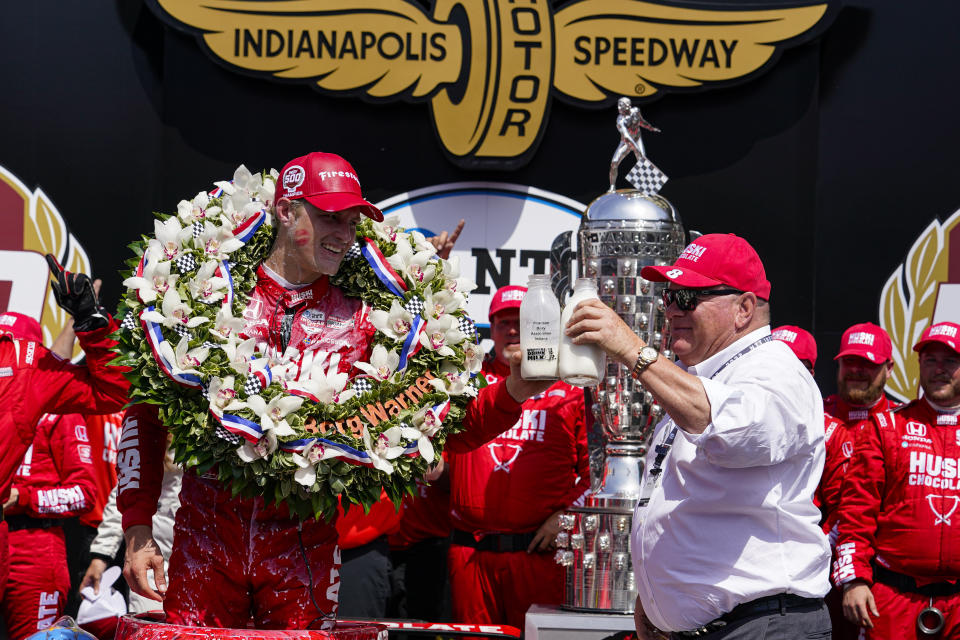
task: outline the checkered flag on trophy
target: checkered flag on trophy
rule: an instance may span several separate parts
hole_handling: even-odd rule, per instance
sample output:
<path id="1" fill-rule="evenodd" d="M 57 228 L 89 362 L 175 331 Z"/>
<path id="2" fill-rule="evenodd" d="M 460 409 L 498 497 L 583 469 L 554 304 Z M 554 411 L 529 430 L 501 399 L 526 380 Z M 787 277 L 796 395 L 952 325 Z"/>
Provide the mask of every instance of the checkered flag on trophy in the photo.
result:
<path id="1" fill-rule="evenodd" d="M 636 189 L 645 195 L 656 195 L 662 187 L 668 180 L 667 176 L 655 165 L 650 160 L 645 157 L 641 157 L 637 164 L 629 171 L 626 177 L 627 181 Z"/>

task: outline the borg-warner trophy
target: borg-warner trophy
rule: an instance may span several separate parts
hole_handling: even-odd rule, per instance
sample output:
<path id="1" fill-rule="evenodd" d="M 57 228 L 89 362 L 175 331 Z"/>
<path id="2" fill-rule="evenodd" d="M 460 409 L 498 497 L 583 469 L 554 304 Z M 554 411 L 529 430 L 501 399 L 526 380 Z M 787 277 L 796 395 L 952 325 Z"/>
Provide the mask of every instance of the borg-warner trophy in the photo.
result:
<path id="1" fill-rule="evenodd" d="M 644 460 L 653 429 L 663 412 L 647 391 L 631 377 L 629 368 L 608 360 L 602 382 L 588 392 L 588 406 L 592 405 L 595 426 L 588 432 L 592 490 L 582 507 L 571 508 L 560 517 L 561 530 L 556 539 L 556 560 L 565 567 L 565 609 L 590 612 L 633 613 L 636 594 L 630 550 L 632 516 L 641 494 Z M 619 99 L 617 125 L 621 140 L 610 164 L 610 190 L 589 204 L 578 230 L 577 264 L 579 277 L 596 278 L 599 295 L 647 343 L 658 347 L 663 357 L 671 357 L 669 331 L 660 294 L 663 286 L 639 277 L 643 266 L 672 264 L 685 245 L 685 231 L 673 206 L 657 193 L 668 178 L 646 158 L 640 135 L 640 127 L 658 131 L 643 119 L 627 97 Z M 567 296 L 572 249 L 570 231 L 555 238 L 550 256 L 554 290 L 561 302 Z M 635 189 L 615 189 L 619 164 L 632 151 L 638 163 L 626 176 Z"/>

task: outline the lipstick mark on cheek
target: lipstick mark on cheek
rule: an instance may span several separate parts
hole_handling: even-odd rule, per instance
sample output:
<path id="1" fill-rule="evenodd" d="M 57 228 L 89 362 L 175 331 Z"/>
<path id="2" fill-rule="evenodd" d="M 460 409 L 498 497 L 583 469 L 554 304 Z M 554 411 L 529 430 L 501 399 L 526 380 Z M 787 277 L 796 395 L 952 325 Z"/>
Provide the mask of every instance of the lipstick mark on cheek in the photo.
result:
<path id="1" fill-rule="evenodd" d="M 311 235 L 310 231 L 306 230 L 297 230 L 294 234 L 294 240 L 296 245 L 301 246 L 305 246 L 311 244 Z"/>

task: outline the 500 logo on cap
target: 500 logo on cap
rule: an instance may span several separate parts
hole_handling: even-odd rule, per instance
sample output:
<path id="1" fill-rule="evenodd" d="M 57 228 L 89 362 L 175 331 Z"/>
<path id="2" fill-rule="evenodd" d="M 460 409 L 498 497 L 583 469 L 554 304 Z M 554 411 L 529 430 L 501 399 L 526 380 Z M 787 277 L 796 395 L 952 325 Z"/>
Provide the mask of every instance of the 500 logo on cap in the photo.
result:
<path id="1" fill-rule="evenodd" d="M 282 177 L 282 183 L 287 196 L 297 196 L 302 195 L 302 191 L 298 189 L 305 180 L 305 171 L 300 165 L 293 165 L 286 169 Z"/>
<path id="2" fill-rule="evenodd" d="M 331 94 L 366 95 L 378 101 L 390 98 L 428 102 L 438 136 L 450 159 L 463 167 L 491 165 L 506 169 L 527 163 L 544 131 L 552 96 L 587 107 L 606 106 L 614 96 L 623 95 L 642 100 L 659 97 L 660 91 L 702 89 L 728 85 L 767 70 L 783 49 L 809 40 L 828 26 L 837 3 L 808 4 L 804 2 L 745 10 L 629 0 L 578 0 L 555 11 L 547 0 L 434 0 L 431 16 L 411 0 L 299 0 L 295 2 L 216 0 L 147 0 L 160 17 L 175 26 L 195 31 L 204 50 L 238 70 L 288 82 L 295 79 Z"/>

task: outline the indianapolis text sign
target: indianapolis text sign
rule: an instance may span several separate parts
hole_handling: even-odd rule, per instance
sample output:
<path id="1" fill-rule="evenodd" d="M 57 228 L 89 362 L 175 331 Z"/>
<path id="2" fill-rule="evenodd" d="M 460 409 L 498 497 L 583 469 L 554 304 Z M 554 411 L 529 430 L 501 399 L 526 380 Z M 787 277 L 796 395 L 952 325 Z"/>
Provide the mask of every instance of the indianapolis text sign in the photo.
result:
<path id="1" fill-rule="evenodd" d="M 283 81 L 301 81 L 329 94 L 361 95 L 371 99 L 428 102 L 438 137 L 451 160 L 463 167 L 491 165 L 506 169 L 527 163 L 544 131 L 552 96 L 586 107 L 603 105 L 621 94 L 643 101 L 669 91 L 701 90 L 745 80 L 769 68 L 784 48 L 812 39 L 830 24 L 832 2 L 795 2 L 775 5 L 687 4 L 633 0 L 576 0 L 556 9 L 546 0 L 435 0 L 430 14 L 409 0 L 147 0 L 163 20 L 196 34 L 204 50 L 234 70 Z"/>

